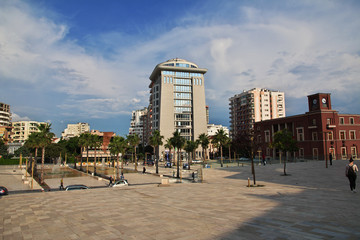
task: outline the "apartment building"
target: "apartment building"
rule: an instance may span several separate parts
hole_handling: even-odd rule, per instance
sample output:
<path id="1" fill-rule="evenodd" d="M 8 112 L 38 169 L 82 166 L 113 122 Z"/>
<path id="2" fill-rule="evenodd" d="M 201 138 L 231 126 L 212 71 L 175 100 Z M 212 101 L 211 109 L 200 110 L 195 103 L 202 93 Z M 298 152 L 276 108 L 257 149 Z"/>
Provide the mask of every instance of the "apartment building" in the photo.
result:
<path id="1" fill-rule="evenodd" d="M 144 109 L 132 111 L 132 115 L 130 123 L 129 134 L 129 135 L 133 134 L 137 134 L 138 135 L 140 139 L 142 144 L 144 144 L 144 124 L 146 123 L 146 119 L 145 118 L 147 117 L 148 109 L 145 107 Z"/>
<path id="2" fill-rule="evenodd" d="M 203 133 L 207 133 L 207 119 L 205 99 L 205 80 L 204 76 L 207 71 L 205 68 L 199 68 L 196 64 L 183 59 L 175 58 L 159 64 L 155 67 L 150 77 L 151 82 L 149 86 L 150 90 L 149 106 L 149 110 L 151 122 L 150 126 L 152 130 L 159 130 L 165 140 L 173 136 L 173 131 L 179 131 L 181 136 L 188 140 L 196 140 L 199 135 Z M 160 154 L 165 150 L 163 146 L 159 146 Z"/>
<path id="3" fill-rule="evenodd" d="M 29 121 L 18 121 L 12 123 L 12 133 L 11 135 L 14 143 L 15 142 L 24 143 L 28 138 L 30 134 L 35 132 L 39 132 L 38 127 L 39 125 L 44 124 L 49 124 L 45 122 Z"/>
<path id="4" fill-rule="evenodd" d="M 236 136 L 244 132 L 254 131 L 254 123 L 256 122 L 284 117 L 286 116 L 285 111 L 285 96 L 283 92 L 273 91 L 266 89 L 257 88 L 253 88 L 240 94 L 235 95 L 229 99 L 230 121 L 230 137 L 234 138 Z"/>
<path id="5" fill-rule="evenodd" d="M 5 142 L 6 143 L 10 141 L 11 141 L 10 135 L 11 131 L 11 118 L 10 105 L 3 103 L 0 102 L 0 139 L 4 140 Z"/>
<path id="6" fill-rule="evenodd" d="M 86 132 L 90 132 L 90 125 L 87 123 L 78 123 L 74 124 L 68 124 L 66 129 L 63 131 L 61 135 L 63 139 L 68 139 L 76 136 L 80 136 L 81 134 Z"/>

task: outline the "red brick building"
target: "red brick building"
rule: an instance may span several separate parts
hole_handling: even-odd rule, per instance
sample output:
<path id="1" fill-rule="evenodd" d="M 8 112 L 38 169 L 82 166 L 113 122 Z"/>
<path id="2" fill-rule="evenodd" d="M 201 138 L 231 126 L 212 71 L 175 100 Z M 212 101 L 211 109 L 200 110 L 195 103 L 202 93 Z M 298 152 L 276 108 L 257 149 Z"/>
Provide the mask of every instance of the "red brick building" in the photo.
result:
<path id="1" fill-rule="evenodd" d="M 331 105 L 330 93 L 319 93 L 308 96 L 308 103 L 309 111 L 304 114 L 264 121 L 255 123 L 254 132 L 255 141 L 259 151 L 263 152 L 267 158 L 278 158 L 279 153 L 277 149 L 272 149 L 268 146 L 273 140 L 274 133 L 285 128 L 291 131 L 294 139 L 298 142 L 299 151 L 290 154 L 298 159 L 306 159 L 323 160 L 329 157 L 330 152 L 334 159 L 349 159 L 351 155 L 354 159 L 359 158 L 360 138 L 360 114 L 339 114 L 337 110 L 332 110 Z M 287 153 L 289 158 L 290 153 Z"/>

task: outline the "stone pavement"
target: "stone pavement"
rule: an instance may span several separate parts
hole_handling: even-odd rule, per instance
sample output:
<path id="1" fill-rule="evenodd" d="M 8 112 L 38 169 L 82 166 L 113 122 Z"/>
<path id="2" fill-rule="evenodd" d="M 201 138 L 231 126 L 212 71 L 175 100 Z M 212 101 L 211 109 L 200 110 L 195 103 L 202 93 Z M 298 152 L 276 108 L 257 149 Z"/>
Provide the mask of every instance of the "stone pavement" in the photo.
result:
<path id="1" fill-rule="evenodd" d="M 283 165 L 276 164 L 256 167 L 256 181 L 261 187 L 247 187 L 248 177 L 252 180 L 250 166 L 216 169 L 204 169 L 205 183 L 171 184 L 167 187 L 160 187 L 156 184 L 131 186 L 119 188 L 98 188 L 80 191 L 31 193 L 4 196 L 0 200 L 0 239 L 225 239 L 360 239 L 360 211 L 357 205 L 360 199 L 360 193 L 350 193 L 348 179 L 344 176 L 346 161 L 338 160 L 326 170 L 324 161 L 314 162 L 287 163 L 287 172 L 291 176 L 282 176 Z M 135 174 L 131 177 L 140 183 L 144 178 L 159 179 L 158 176 Z M 0 175 L 0 186 L 2 179 Z"/>

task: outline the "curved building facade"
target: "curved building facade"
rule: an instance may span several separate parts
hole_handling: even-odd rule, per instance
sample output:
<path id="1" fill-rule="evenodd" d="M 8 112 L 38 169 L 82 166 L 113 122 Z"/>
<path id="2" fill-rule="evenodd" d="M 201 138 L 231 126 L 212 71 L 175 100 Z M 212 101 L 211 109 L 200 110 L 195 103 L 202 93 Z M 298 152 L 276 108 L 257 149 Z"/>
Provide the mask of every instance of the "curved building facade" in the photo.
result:
<path id="1" fill-rule="evenodd" d="M 11 126 L 11 120 L 10 105 L 3 103 L 0 102 L 0 126 Z"/>
<path id="2" fill-rule="evenodd" d="M 159 64 L 155 67 L 150 77 L 151 82 L 149 86 L 150 90 L 149 109 L 151 113 L 151 126 L 152 130 L 158 129 L 166 142 L 167 138 L 171 138 L 174 131 L 179 131 L 181 135 L 187 140 L 196 140 L 200 134 L 207 133 L 206 104 L 205 101 L 205 80 L 204 76 L 207 71 L 205 68 L 199 68 L 197 64 L 181 59 L 175 58 Z M 159 154 L 164 153 L 164 147 L 160 145 Z"/>

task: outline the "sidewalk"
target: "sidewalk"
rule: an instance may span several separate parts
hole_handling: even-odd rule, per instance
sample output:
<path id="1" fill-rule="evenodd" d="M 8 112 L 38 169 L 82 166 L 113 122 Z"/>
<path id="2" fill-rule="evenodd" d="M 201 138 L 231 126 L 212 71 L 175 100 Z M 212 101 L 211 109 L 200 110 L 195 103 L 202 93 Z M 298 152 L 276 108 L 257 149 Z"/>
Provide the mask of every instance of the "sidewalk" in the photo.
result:
<path id="1" fill-rule="evenodd" d="M 324 161 L 293 163 L 286 164 L 288 176 L 282 176 L 283 165 L 275 164 L 255 167 L 257 184 L 264 186 L 247 188 L 248 176 L 253 184 L 250 166 L 215 169 L 204 169 L 206 183 L 172 184 L 168 187 L 157 187 L 157 184 L 143 186 L 139 185 L 122 188 L 104 188 L 67 192 L 48 192 L 33 194 L 10 195 L 0 198 L 0 223 L 0 239 L 205 239 L 340 239 L 360 239 L 359 219 L 360 215 L 357 205 L 360 199 L 360 193 L 350 193 L 348 181 L 344 174 L 347 161 L 338 160 L 326 170 Z M 135 174 L 134 179 L 141 181 L 148 177 L 157 177 L 149 175 Z"/>

